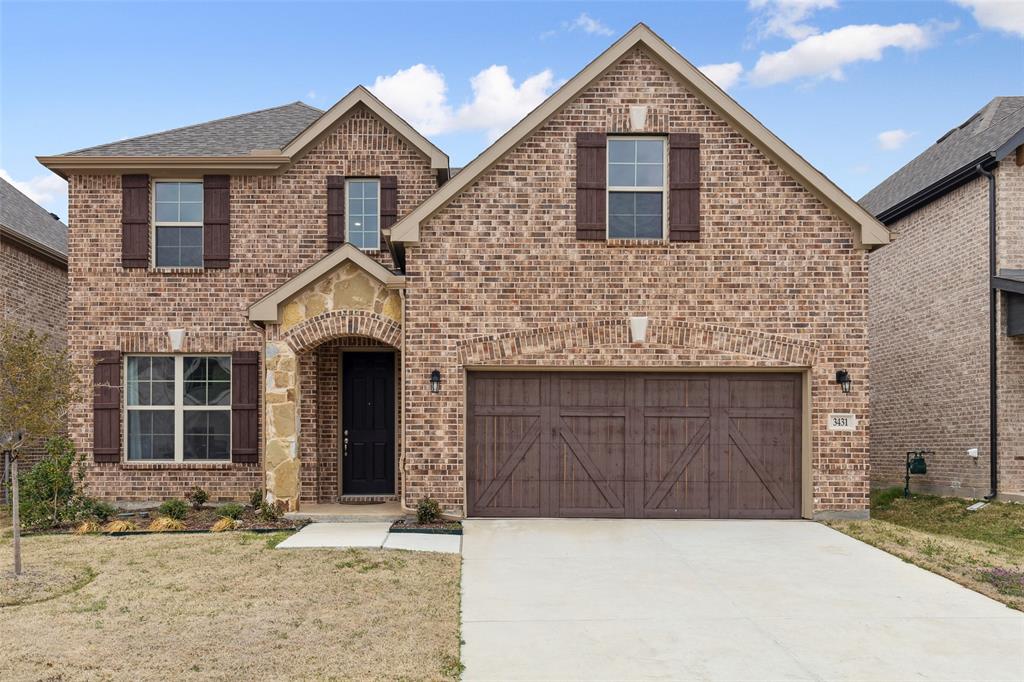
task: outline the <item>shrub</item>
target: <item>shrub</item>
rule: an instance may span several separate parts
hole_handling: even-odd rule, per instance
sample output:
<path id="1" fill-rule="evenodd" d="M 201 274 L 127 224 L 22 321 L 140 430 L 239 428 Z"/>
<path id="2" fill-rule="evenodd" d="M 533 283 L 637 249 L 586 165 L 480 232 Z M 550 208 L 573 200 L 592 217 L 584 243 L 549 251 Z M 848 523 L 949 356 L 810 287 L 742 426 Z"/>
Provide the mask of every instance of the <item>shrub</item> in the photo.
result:
<path id="1" fill-rule="evenodd" d="M 85 465 L 79 461 L 76 467 L 76 452 L 70 440 L 62 436 L 47 440 L 45 456 L 29 470 L 19 475 L 19 509 L 22 527 L 52 527 L 77 518 L 81 484 Z"/>
<path id="2" fill-rule="evenodd" d="M 110 533 L 134 531 L 137 530 L 137 526 L 133 521 L 115 519 L 103 526 L 103 531 Z"/>
<path id="3" fill-rule="evenodd" d="M 115 516 L 117 512 L 117 508 L 107 502 L 88 497 L 80 498 L 79 516 L 88 519 L 94 520 L 100 523 L 105 523 Z"/>
<path id="4" fill-rule="evenodd" d="M 258 509 L 264 502 L 264 498 L 263 491 L 259 489 L 251 491 L 249 499 L 249 503 L 254 509 Z"/>
<path id="5" fill-rule="evenodd" d="M 438 501 L 429 497 L 421 499 L 417 506 L 417 521 L 421 524 L 427 524 L 435 522 L 441 517 L 442 510 Z"/>
<path id="6" fill-rule="evenodd" d="M 237 503 L 228 503 L 221 506 L 217 509 L 218 516 L 234 520 L 240 519 L 246 508 L 242 505 Z"/>
<path id="7" fill-rule="evenodd" d="M 182 521 L 168 516 L 162 516 L 156 518 L 149 524 L 148 529 L 151 531 L 159 532 L 184 530 L 186 526 Z"/>
<path id="8" fill-rule="evenodd" d="M 200 510 L 209 499 L 209 495 L 203 488 L 196 486 L 188 493 L 187 498 L 193 509 Z"/>
<path id="9" fill-rule="evenodd" d="M 234 529 L 236 522 L 234 519 L 225 516 L 221 516 L 210 528 L 210 532 L 222 532 Z"/>
<path id="10" fill-rule="evenodd" d="M 188 513 L 188 506 L 184 500 L 175 498 L 166 501 L 161 504 L 158 509 L 161 515 L 174 519 L 179 520 L 185 519 Z"/>
<path id="11" fill-rule="evenodd" d="M 258 519 L 264 522 L 273 522 L 277 521 L 281 518 L 282 514 L 281 510 L 274 504 L 266 502 L 262 502 L 257 510 L 257 515 Z"/>

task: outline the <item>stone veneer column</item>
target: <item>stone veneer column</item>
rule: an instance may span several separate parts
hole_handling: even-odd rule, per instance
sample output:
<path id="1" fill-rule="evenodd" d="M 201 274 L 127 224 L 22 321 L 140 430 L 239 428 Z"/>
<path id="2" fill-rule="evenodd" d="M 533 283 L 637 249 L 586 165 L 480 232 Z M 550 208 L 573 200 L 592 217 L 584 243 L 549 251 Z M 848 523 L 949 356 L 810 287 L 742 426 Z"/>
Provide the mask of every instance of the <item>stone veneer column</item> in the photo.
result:
<path id="1" fill-rule="evenodd" d="M 298 376 L 297 357 L 288 344 L 282 341 L 267 341 L 265 353 L 265 469 L 268 500 L 272 502 L 280 501 L 286 504 L 288 510 L 298 510 L 299 489 L 298 428 Z"/>

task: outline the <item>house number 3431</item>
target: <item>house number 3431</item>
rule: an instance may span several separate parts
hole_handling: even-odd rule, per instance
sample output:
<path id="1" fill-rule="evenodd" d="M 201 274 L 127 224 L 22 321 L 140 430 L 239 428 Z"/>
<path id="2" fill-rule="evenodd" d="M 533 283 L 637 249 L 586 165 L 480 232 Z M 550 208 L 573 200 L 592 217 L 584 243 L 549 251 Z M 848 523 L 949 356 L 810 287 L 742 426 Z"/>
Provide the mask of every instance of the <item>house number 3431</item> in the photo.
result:
<path id="1" fill-rule="evenodd" d="M 857 427 L 857 419 L 855 415 L 851 413 L 832 413 L 828 415 L 828 430 L 835 431 L 855 431 Z"/>

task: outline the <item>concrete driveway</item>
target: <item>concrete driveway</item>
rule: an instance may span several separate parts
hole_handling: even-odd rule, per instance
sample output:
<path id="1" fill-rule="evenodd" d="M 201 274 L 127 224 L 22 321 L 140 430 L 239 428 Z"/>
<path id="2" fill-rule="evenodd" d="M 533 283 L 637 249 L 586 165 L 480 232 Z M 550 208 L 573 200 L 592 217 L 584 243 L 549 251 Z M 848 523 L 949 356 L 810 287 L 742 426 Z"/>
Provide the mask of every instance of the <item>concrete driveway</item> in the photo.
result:
<path id="1" fill-rule="evenodd" d="M 1024 680 L 1024 615 L 987 598 L 814 522 L 792 521 L 552 520 L 472 520 L 464 523 L 462 597 L 464 680 L 491 679 L 879 680 Z"/>

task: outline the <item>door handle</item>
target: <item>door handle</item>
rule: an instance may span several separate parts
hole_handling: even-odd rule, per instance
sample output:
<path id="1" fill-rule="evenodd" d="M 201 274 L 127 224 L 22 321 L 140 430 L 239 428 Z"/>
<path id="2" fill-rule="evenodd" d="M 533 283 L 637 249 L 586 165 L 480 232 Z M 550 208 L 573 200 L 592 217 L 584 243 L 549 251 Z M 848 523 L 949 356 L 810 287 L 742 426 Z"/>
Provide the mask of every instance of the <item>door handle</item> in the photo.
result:
<path id="1" fill-rule="evenodd" d="M 349 443 L 348 434 L 347 428 L 343 433 L 343 456 L 347 458 L 348 450 L 348 441 Z"/>

